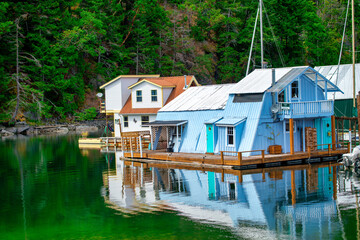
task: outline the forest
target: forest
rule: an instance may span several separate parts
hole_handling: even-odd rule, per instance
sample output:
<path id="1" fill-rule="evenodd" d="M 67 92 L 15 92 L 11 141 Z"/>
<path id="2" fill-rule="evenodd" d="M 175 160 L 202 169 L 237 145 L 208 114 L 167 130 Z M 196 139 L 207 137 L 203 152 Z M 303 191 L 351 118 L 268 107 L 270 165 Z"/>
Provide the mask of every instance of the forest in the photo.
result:
<path id="1" fill-rule="evenodd" d="M 99 86 L 119 75 L 136 74 L 159 74 L 163 76 L 194 75 L 201 84 L 230 83 L 239 81 L 245 76 L 259 1 L 253 0 L 51 0 L 35 0 L 31 1 L 0 1 L 0 122 L 29 121 L 35 123 L 70 121 L 86 119 L 96 112 L 99 100 L 96 96 Z M 311 66 L 334 65 L 338 62 L 348 1 L 340 0 L 263 0 L 264 60 L 268 67 L 285 67 L 305 65 Z M 345 32 L 345 39 L 341 61 L 342 64 L 351 63 L 352 50 L 351 45 L 351 9 L 350 9 Z M 260 68 L 260 34 L 257 26 L 250 69 Z M 360 20 L 360 7 L 358 1 L 355 7 L 355 27 Z M 355 36 L 358 43 L 358 27 Z"/>

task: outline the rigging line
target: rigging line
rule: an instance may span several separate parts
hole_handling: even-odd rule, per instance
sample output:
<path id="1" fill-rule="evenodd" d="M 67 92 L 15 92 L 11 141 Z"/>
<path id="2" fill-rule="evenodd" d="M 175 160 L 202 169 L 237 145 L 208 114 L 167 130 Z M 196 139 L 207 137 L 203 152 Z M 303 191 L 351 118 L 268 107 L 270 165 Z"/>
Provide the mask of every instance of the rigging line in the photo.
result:
<path id="1" fill-rule="evenodd" d="M 343 33 L 342 39 L 340 52 L 339 57 L 337 69 L 337 74 L 335 84 L 336 85 L 338 84 L 339 72 L 339 68 L 341 60 L 342 53 L 343 49 L 343 46 L 345 34 L 346 27 L 348 15 L 349 6 L 350 2 L 350 0 L 348 0 L 346 13 L 346 17 L 345 17 Z M 333 94 L 333 100 L 335 100 L 335 91 Z"/>
<path id="2" fill-rule="evenodd" d="M 253 46 L 254 42 L 254 38 L 255 36 L 257 23 L 258 19 L 259 12 L 259 8 L 258 6 L 257 15 L 256 13 L 256 18 L 253 32 L 251 45 L 250 50 L 248 61 L 246 73 L 246 77 L 248 75 L 249 71 L 250 64 L 252 53 Z"/>
<path id="3" fill-rule="evenodd" d="M 285 66 L 284 59 L 280 48 L 277 41 L 276 40 L 272 25 L 271 24 L 269 17 L 267 13 L 267 11 L 264 4 L 263 5 L 264 11 L 268 21 L 270 27 L 270 31 L 271 30 L 274 41 L 279 54 L 280 59 L 283 66 L 284 68 Z"/>

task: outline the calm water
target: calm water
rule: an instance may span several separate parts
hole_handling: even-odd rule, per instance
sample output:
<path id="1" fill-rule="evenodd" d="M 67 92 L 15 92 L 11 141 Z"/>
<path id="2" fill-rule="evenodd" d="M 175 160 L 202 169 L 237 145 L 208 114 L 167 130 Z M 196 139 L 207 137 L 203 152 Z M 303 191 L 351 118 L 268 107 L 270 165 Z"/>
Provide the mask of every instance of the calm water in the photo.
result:
<path id="1" fill-rule="evenodd" d="M 134 164 L 120 160 L 121 153 L 101 153 L 97 150 L 79 150 L 76 136 L 48 137 L 0 141 L 0 239 L 261 239 L 358 239 L 360 226 L 359 199 L 360 179 L 356 173 L 340 171 L 340 167 L 333 165 L 310 165 L 276 169 L 268 169 L 248 172 L 195 169 L 173 169 L 157 165 Z"/>

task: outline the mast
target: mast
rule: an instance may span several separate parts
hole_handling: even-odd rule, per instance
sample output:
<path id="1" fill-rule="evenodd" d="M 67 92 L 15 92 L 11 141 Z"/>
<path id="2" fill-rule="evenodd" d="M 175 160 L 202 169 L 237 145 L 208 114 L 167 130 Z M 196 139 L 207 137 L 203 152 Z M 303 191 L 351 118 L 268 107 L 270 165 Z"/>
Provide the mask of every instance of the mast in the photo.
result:
<path id="1" fill-rule="evenodd" d="M 355 86 L 355 35 L 354 18 L 354 0 L 352 0 L 352 44 L 353 64 L 352 62 L 353 68 L 353 106 L 355 109 L 356 105 L 355 98 L 356 93 Z"/>
<path id="2" fill-rule="evenodd" d="M 263 31 L 262 14 L 262 0 L 258 0 L 260 1 L 259 3 L 260 7 L 259 5 L 260 19 L 260 29 L 261 51 L 261 69 L 265 68 L 264 67 L 264 63 L 263 46 Z"/>

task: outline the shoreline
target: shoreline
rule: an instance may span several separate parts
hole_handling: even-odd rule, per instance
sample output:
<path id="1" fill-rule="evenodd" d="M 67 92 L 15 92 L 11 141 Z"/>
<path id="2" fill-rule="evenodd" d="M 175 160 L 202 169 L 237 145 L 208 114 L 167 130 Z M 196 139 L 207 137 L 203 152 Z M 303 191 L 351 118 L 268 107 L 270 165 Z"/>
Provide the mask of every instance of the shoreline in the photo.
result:
<path id="1" fill-rule="evenodd" d="M 70 133 L 74 133 L 78 134 L 89 133 L 97 132 L 106 127 L 106 120 L 93 120 L 89 121 L 81 121 L 72 123 L 52 124 L 48 124 L 36 126 L 31 126 L 25 122 L 21 122 L 17 123 L 12 127 L 6 127 L 0 124 L 0 137 L 8 137 L 16 135 L 30 136 L 47 135 L 64 135 Z M 109 122 L 111 126 L 113 122 Z"/>

